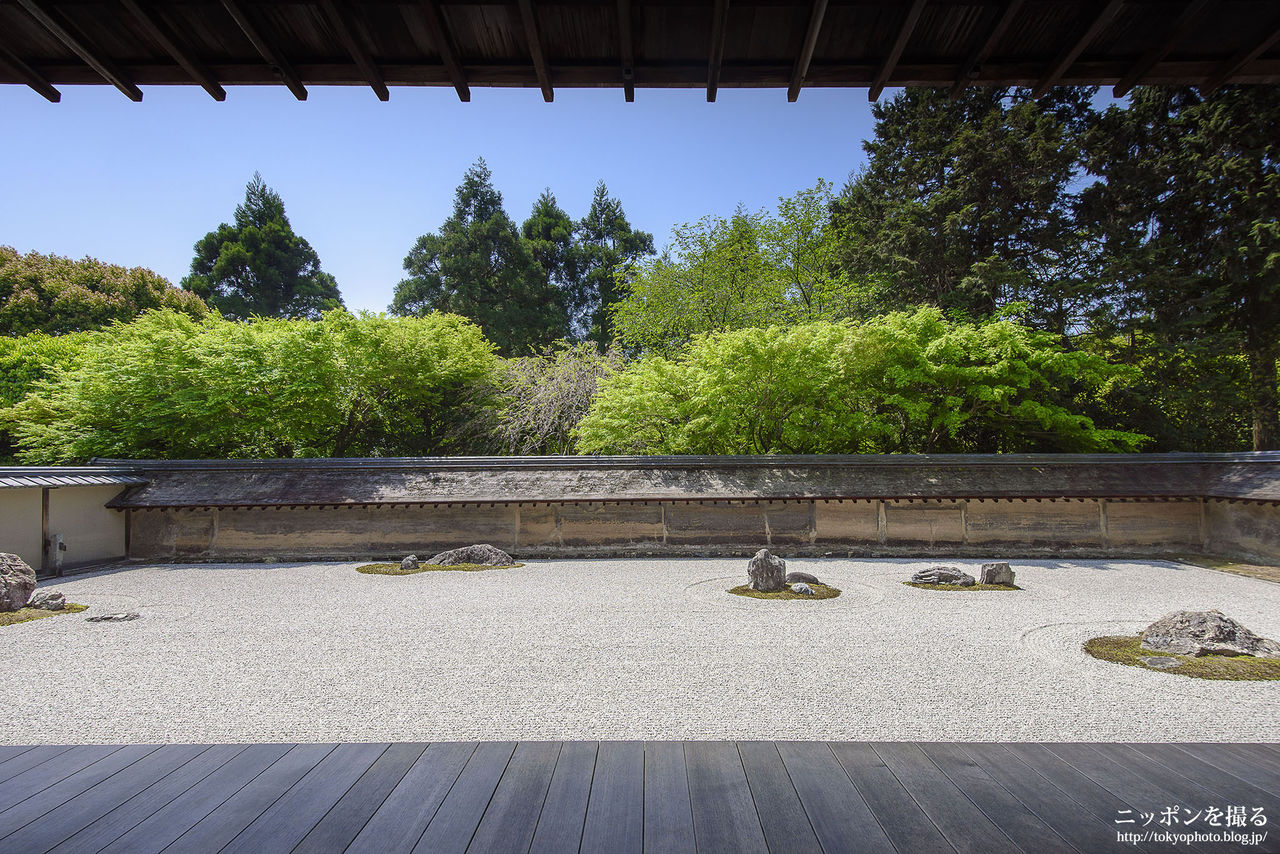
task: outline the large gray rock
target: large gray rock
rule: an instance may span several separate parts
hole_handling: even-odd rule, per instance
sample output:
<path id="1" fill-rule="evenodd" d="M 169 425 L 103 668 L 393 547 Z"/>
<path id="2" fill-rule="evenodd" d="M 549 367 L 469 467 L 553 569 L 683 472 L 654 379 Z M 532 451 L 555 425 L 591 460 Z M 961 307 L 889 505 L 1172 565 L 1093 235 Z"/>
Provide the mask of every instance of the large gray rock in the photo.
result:
<path id="1" fill-rule="evenodd" d="M 411 572 L 419 569 L 420 565 L 418 557 L 415 555 L 408 555 L 401 561 L 400 568 L 401 571 Z"/>
<path id="2" fill-rule="evenodd" d="M 762 592 L 779 592 L 786 588 L 786 564 L 784 560 L 773 555 L 766 549 L 760 549 L 748 563 L 747 571 L 749 578 L 749 587 L 754 590 Z"/>
<path id="3" fill-rule="evenodd" d="M 505 552 L 489 544 L 477 544 L 443 552 L 425 562 L 430 565 L 452 566 L 463 564 L 469 564 L 491 566 L 503 566 L 515 563 L 511 556 Z"/>
<path id="4" fill-rule="evenodd" d="M 1280 658 L 1280 643 L 1260 637 L 1218 610 L 1203 611 L 1180 611 L 1167 614 L 1146 628 L 1142 633 L 1141 647 L 1151 651 L 1182 655 L 1201 656 L 1209 654 L 1245 654 L 1263 658 Z"/>
<path id="5" fill-rule="evenodd" d="M 29 607 L 53 611 L 63 610 L 66 606 L 65 596 L 60 592 L 48 590 L 42 590 L 36 592 L 31 598 L 28 603 Z"/>
<path id="6" fill-rule="evenodd" d="M 975 578 L 956 567 L 946 566 L 938 566 L 916 572 L 911 579 L 912 583 L 949 585 L 966 587 L 975 585 Z"/>
<path id="7" fill-rule="evenodd" d="M 1015 574 L 1008 562 L 983 563 L 980 571 L 979 582 L 985 585 L 998 585 L 1013 586 L 1015 582 Z"/>
<path id="8" fill-rule="evenodd" d="M 16 554 L 0 553 L 0 612 L 16 611 L 26 606 L 36 587 L 36 572 Z"/>
<path id="9" fill-rule="evenodd" d="M 798 571 L 793 571 L 786 574 L 785 581 L 788 585 L 799 583 L 810 584 L 815 584 L 820 583 L 817 577 L 809 573 Z"/>

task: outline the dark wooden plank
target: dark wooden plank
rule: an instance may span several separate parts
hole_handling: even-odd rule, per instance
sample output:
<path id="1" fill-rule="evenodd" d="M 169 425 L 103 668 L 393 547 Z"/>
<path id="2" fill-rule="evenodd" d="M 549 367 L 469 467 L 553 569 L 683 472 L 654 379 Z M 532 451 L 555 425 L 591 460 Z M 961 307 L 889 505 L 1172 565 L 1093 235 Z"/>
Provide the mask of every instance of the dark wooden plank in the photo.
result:
<path id="1" fill-rule="evenodd" d="M 872 746 L 894 775 L 957 851 L 977 854 L 1018 853 L 1018 848 L 928 759 L 917 745 L 908 743 L 877 743 Z"/>
<path id="2" fill-rule="evenodd" d="M 1109 790 L 1040 744 L 1012 743 L 1004 745 L 1005 749 L 1066 793 L 1092 816 L 1113 826 L 1119 809 L 1135 808 L 1141 805 Z M 974 751 L 965 745 L 965 750 L 974 756 Z"/>
<path id="3" fill-rule="evenodd" d="M 439 807 L 413 851 L 417 854 L 446 854 L 465 851 L 517 746 L 512 742 L 482 742 L 472 755 Z"/>
<path id="4" fill-rule="evenodd" d="M 685 755 L 697 847 L 700 854 L 716 852 L 764 852 L 768 850 L 762 826 L 737 747 L 733 742 L 686 742 Z"/>
<path id="5" fill-rule="evenodd" d="M 252 745 L 244 749 L 231 759 L 168 802 L 161 808 L 117 838 L 102 851 L 108 854 L 153 854 L 165 848 L 287 754 L 293 745 Z"/>
<path id="6" fill-rule="evenodd" d="M 119 746 L 94 745 L 78 747 L 58 754 L 11 777 L 0 785 L 0 811 L 6 810 L 119 750 Z"/>
<path id="7" fill-rule="evenodd" d="M 127 800 L 205 751 L 208 747 L 201 745 L 170 745 L 154 748 L 124 749 L 0 815 L 0 847 L 15 851 L 46 851 L 79 832 Z M 74 783 L 81 791 L 64 800 L 66 793 L 57 791 Z"/>
<path id="8" fill-rule="evenodd" d="M 1007 836 L 1025 851 L 1034 851 L 1038 854 L 1069 854 L 1077 850 L 982 769 L 981 769 L 958 745 L 934 743 L 919 745 L 927 757 Z"/>
<path id="9" fill-rule="evenodd" d="M 347 849 L 347 854 L 378 854 L 389 851 L 410 851 L 420 838 L 477 748 L 475 742 L 444 742 L 430 745 L 393 789 Z"/>
<path id="10" fill-rule="evenodd" d="M 233 759 L 245 750 L 245 745 L 217 745 L 209 748 L 179 768 L 113 809 L 53 849 L 51 854 L 75 854 L 79 852 L 100 850 L 165 806 L 201 780 Z"/>
<path id="11" fill-rule="evenodd" d="M 5 745 L 0 747 L 0 768 L 9 760 L 17 757 L 34 749 L 33 745 L 25 745 L 11 746 Z"/>
<path id="12" fill-rule="evenodd" d="M 0 764 L 0 782 L 3 782 L 72 749 L 71 747 L 63 745 L 51 745 L 47 746 L 37 746 Z"/>
<path id="13" fill-rule="evenodd" d="M 982 769 L 1014 795 L 1057 833 L 1083 852 L 1106 851 L 1118 852 L 1144 849 L 1119 843 L 1116 839 L 1115 809 L 1105 819 L 1096 815 L 1074 799 L 1075 791 L 1070 794 L 1001 745 L 987 744 L 966 744 L 961 747 Z M 1085 778 L 1089 786 L 1096 786 Z"/>
<path id="14" fill-rule="evenodd" d="M 557 742 L 521 742 L 517 747 L 500 780 L 468 848 L 478 854 L 526 854 L 530 847 L 554 771 L 561 745 Z"/>
<path id="15" fill-rule="evenodd" d="M 1211 745 L 1214 749 L 1219 749 L 1230 756 L 1256 766 L 1262 770 L 1271 772 L 1280 778 L 1280 757 L 1273 756 L 1270 752 L 1253 745 L 1227 744 Z"/>
<path id="16" fill-rule="evenodd" d="M 924 9 L 927 0 L 913 0 L 899 29 L 889 52 L 880 64 L 873 81 L 868 90 L 868 99 L 873 102 L 877 100 L 891 77 Z"/>
<path id="17" fill-rule="evenodd" d="M 1211 744 L 1178 744 L 1177 748 L 1202 761 L 1215 766 L 1259 788 L 1269 791 L 1276 790 L 1275 774 L 1223 749 L 1221 745 Z"/>
<path id="18" fill-rule="evenodd" d="M 1156 781 L 1160 787 L 1175 797 L 1178 805 L 1201 808 L 1221 802 L 1221 795 L 1204 785 L 1202 781 L 1179 774 L 1140 752 L 1122 744 L 1089 745 L 1113 761 L 1149 779 Z"/>
<path id="19" fill-rule="evenodd" d="M 642 742 L 601 742 L 598 749 L 581 842 L 581 851 L 641 852 L 643 843 L 643 820 L 644 748 Z"/>
<path id="20" fill-rule="evenodd" d="M 953 852 L 954 848 L 948 843 L 937 828 L 889 769 L 870 745 L 865 743 L 831 743 L 832 750 L 884 831 L 898 851 L 927 852 Z"/>
<path id="21" fill-rule="evenodd" d="M 739 753 L 758 814 L 767 845 L 771 851 L 822 851 L 821 846 L 780 755 L 776 743 L 769 741 L 747 741 L 738 743 Z"/>
<path id="22" fill-rule="evenodd" d="M 1232 803 L 1246 803 L 1252 801 L 1268 807 L 1268 812 L 1280 816 L 1280 799 L 1275 790 L 1253 784 L 1217 766 L 1195 757 L 1172 744 L 1131 744 L 1133 749 L 1178 774 L 1210 789 Z"/>
<path id="23" fill-rule="evenodd" d="M 696 850 L 692 813 L 683 744 L 679 742 L 662 741 L 644 743 L 644 777 L 643 850 L 693 854 Z"/>
<path id="24" fill-rule="evenodd" d="M 578 851 L 582 838 L 598 747 L 595 742 L 568 742 L 562 745 L 531 846 L 530 854 L 555 854 L 566 851 Z"/>
<path id="25" fill-rule="evenodd" d="M 386 750 L 389 745 L 385 744 L 343 744 L 336 747 L 236 836 L 221 851 L 227 854 L 256 854 L 267 851 L 290 851 L 312 830 Z"/>
<path id="26" fill-rule="evenodd" d="M 324 854 L 346 850 L 395 787 L 402 781 L 409 770 L 421 756 L 427 745 L 420 743 L 399 743 L 391 745 L 293 850 L 292 854 Z"/>
<path id="27" fill-rule="evenodd" d="M 893 852 L 895 848 L 828 744 L 824 742 L 779 742 L 778 751 L 822 848 L 827 851 Z"/>
<path id="28" fill-rule="evenodd" d="M 196 823 L 166 849 L 167 854 L 204 854 L 211 851 L 219 851 L 260 816 L 293 786 L 335 749 L 333 744 L 297 745 Z"/>

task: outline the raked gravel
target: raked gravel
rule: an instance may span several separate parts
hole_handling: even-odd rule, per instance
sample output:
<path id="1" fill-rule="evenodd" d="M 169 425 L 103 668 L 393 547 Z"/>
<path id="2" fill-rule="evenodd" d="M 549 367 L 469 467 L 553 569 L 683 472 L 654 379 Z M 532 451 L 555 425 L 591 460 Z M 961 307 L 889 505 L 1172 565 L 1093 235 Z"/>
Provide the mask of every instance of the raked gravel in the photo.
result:
<path id="1" fill-rule="evenodd" d="M 724 592 L 745 579 L 745 559 L 547 560 L 509 570 L 424 573 L 401 577 L 357 574 L 352 563 L 137 566 L 45 584 L 91 610 L 2 628 L 0 743 L 392 741 L 544 739 L 822 739 L 829 740 L 1274 741 L 1280 738 L 1280 683 L 1208 682 L 1096 661 L 1082 653 L 1081 643 L 1093 635 L 1131 633 L 1171 610 L 1218 608 L 1265 636 L 1280 638 L 1280 584 L 1168 562 L 1014 560 L 1022 592 L 945 593 L 908 588 L 900 582 L 932 562 L 824 558 L 787 562 L 845 590 L 840 598 L 820 602 L 754 601 Z M 143 615 L 133 623 L 87 623 L 85 616 L 132 609 Z M 948 561 L 976 574 L 978 561 Z"/>

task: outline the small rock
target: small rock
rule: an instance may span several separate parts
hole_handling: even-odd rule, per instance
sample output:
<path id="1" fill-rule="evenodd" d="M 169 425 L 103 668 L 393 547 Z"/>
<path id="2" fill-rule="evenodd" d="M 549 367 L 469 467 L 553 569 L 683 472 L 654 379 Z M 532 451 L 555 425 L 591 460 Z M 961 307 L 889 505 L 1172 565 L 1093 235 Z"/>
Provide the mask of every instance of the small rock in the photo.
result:
<path id="1" fill-rule="evenodd" d="M 804 583 L 809 584 L 815 584 L 820 583 L 817 577 L 809 573 L 798 571 L 794 571 L 786 574 L 785 581 L 788 584 Z"/>
<path id="2" fill-rule="evenodd" d="M 53 611 L 63 610 L 66 606 L 65 596 L 60 592 L 47 590 L 42 590 L 36 592 L 31 598 L 28 603 L 28 607 L 43 609 Z"/>
<path id="3" fill-rule="evenodd" d="M 402 559 L 400 566 L 400 571 L 414 571 L 419 569 L 420 565 L 418 557 L 415 555 L 409 555 Z"/>
<path id="4" fill-rule="evenodd" d="M 489 544 L 477 544 L 443 552 L 436 555 L 425 563 L 432 565 L 451 566 L 465 564 L 492 566 L 503 566 L 515 563 L 511 556 L 505 552 Z"/>
<path id="5" fill-rule="evenodd" d="M 984 563 L 981 568 L 979 579 L 981 584 L 988 585 L 995 585 L 1014 586 L 1015 575 L 1008 562 L 994 562 L 992 563 Z"/>
<path id="6" fill-rule="evenodd" d="M 124 612 L 122 613 L 117 613 L 98 615 L 86 618 L 86 621 L 95 623 L 104 622 L 122 622 L 136 620 L 142 616 L 136 612 Z"/>
<path id="7" fill-rule="evenodd" d="M 793 593 L 804 595 L 814 595 L 814 591 L 810 585 L 806 583 L 793 583 L 790 588 Z"/>
<path id="8" fill-rule="evenodd" d="M 784 560 L 773 555 L 766 549 L 760 549 L 748 563 L 747 572 L 749 579 L 749 587 L 760 592 L 778 592 L 786 588 L 786 564 Z"/>
<path id="9" fill-rule="evenodd" d="M 1145 657 L 1139 657 L 1139 660 L 1149 667 L 1160 669 L 1169 669 L 1178 666 L 1181 662 L 1179 659 L 1167 656 L 1149 656 Z"/>
<path id="10" fill-rule="evenodd" d="M 1166 615 L 1150 625 L 1142 633 L 1141 647 L 1146 650 L 1183 655 L 1201 656 L 1209 654 L 1250 655 L 1262 658 L 1280 658 L 1280 643 L 1260 637 L 1236 621 L 1215 610 L 1203 611 L 1178 611 Z"/>
<path id="11" fill-rule="evenodd" d="M 36 587 L 36 572 L 17 554 L 0 553 L 0 612 L 16 611 L 26 606 Z"/>
<path id="12" fill-rule="evenodd" d="M 976 583 L 973 576 L 963 572 L 958 567 L 944 566 L 938 566 L 917 572 L 912 576 L 911 582 L 921 584 L 935 584 L 959 586 L 965 587 L 972 586 Z"/>

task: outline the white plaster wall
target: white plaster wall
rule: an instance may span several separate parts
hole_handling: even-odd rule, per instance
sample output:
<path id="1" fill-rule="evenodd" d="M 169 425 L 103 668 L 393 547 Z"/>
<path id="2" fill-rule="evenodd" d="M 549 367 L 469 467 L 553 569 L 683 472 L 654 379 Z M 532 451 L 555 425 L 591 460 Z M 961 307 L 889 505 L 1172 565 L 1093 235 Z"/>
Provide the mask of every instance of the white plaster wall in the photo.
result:
<path id="1" fill-rule="evenodd" d="M 117 485 L 85 487 L 59 487 L 50 491 L 49 535 L 51 539 L 61 532 L 67 549 L 61 556 L 65 567 L 125 557 L 125 513 L 105 508 L 105 504 L 121 492 L 121 487 Z M 39 530 L 39 502 L 37 496 L 37 535 Z"/>
<path id="2" fill-rule="evenodd" d="M 41 488 L 17 488 L 13 489 L 0 489 L 0 552 L 16 554 L 39 572 L 42 550 L 41 535 Z"/>

